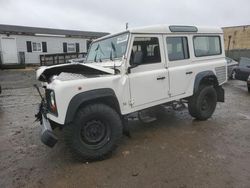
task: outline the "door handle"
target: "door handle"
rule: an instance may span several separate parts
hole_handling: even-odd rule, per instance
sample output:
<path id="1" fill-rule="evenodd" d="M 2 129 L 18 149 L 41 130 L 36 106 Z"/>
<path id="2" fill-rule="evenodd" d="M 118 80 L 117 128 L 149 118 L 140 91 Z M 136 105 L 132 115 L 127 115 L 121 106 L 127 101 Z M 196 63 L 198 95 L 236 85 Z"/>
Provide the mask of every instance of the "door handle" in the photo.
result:
<path id="1" fill-rule="evenodd" d="M 165 77 L 157 77 L 157 80 L 163 80 L 167 77 L 163 76 Z"/>
<path id="2" fill-rule="evenodd" d="M 194 73 L 192 71 L 188 71 L 187 73 L 186 71 L 186 75 Z"/>

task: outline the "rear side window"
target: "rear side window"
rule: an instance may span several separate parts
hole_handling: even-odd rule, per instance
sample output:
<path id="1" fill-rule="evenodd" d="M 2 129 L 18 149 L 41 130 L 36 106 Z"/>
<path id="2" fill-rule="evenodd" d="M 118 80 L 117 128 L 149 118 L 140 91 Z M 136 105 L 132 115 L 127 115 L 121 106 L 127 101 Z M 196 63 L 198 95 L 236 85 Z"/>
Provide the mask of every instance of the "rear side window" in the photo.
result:
<path id="1" fill-rule="evenodd" d="M 209 56 L 213 55 L 217 55 L 221 54 L 221 46 L 220 37 L 218 36 L 196 36 L 193 38 L 194 48 L 195 56 L 198 57 Z"/>
<path id="2" fill-rule="evenodd" d="M 189 58 L 189 53 L 188 46 L 187 37 L 167 37 L 166 42 L 167 40 L 167 48 L 169 61 L 173 61 L 187 59 Z"/>

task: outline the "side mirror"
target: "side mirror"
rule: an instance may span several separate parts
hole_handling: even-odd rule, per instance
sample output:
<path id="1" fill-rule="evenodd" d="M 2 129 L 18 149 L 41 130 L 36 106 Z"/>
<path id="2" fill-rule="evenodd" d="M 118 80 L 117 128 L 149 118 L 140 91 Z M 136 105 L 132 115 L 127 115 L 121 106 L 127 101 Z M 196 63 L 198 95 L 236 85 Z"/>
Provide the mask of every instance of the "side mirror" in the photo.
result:
<path id="1" fill-rule="evenodd" d="M 133 65 L 137 66 L 141 64 L 143 59 L 143 53 L 140 51 L 138 51 L 134 54 Z"/>

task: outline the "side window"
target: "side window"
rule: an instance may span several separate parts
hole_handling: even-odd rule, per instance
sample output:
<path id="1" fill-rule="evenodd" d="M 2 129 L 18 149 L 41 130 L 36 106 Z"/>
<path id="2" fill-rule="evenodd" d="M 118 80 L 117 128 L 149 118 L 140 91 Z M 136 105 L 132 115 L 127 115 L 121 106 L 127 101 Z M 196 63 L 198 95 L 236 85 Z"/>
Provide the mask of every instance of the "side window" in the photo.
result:
<path id="1" fill-rule="evenodd" d="M 187 59 L 189 58 L 189 51 L 188 46 L 187 37 L 167 37 L 166 41 L 167 43 L 167 48 L 169 61 L 173 61 Z"/>
<path id="2" fill-rule="evenodd" d="M 136 53 L 142 53 L 142 64 L 159 63 L 161 62 L 161 57 L 160 53 L 159 40 L 157 37 L 135 37 L 134 40 L 131 55 L 130 59 L 130 63 L 133 63 L 134 57 Z"/>
<path id="3" fill-rule="evenodd" d="M 222 51 L 221 50 L 220 37 L 218 36 L 196 36 L 193 38 L 194 48 L 195 56 L 198 57 L 206 56 L 217 55 L 221 54 Z"/>

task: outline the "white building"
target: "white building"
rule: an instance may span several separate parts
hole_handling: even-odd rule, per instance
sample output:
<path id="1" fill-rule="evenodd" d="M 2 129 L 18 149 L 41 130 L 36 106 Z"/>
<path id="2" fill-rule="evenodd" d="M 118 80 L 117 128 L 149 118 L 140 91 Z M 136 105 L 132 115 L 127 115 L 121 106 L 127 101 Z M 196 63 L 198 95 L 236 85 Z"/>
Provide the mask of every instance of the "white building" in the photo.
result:
<path id="1" fill-rule="evenodd" d="M 29 27 L 9 25 L 0 25 L 0 66 L 3 67 L 14 66 L 12 65 L 24 66 L 30 64 L 35 64 L 40 65 L 40 55 L 47 54 L 73 53 L 79 53 L 86 52 L 91 40 L 101 37 L 109 33 L 99 32 L 80 31 L 70 30 L 65 30 L 57 29 L 43 28 Z"/>

